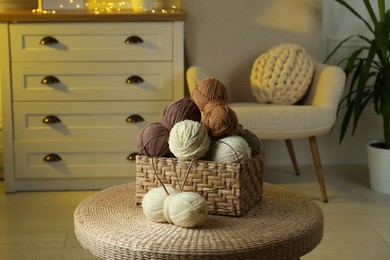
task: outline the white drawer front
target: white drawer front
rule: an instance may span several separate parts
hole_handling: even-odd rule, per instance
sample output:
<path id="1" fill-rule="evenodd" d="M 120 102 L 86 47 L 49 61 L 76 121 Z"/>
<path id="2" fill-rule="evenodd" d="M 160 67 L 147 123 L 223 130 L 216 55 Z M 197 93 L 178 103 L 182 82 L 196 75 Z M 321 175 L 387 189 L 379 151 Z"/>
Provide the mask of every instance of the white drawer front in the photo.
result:
<path id="1" fill-rule="evenodd" d="M 172 100 L 173 96 L 173 82 L 172 78 L 173 70 L 173 66 L 171 62 L 96 62 L 92 63 L 12 63 L 13 90 L 13 99 L 16 101 L 42 100 L 40 101 L 57 100 L 65 101 L 78 100 Z M 48 77 L 55 78 L 59 82 L 44 84 L 42 81 Z M 143 80 L 137 84 L 136 78 Z"/>
<path id="2" fill-rule="evenodd" d="M 172 22 L 118 23 L 56 23 L 39 24 L 33 23 L 13 24 L 10 26 L 11 50 L 11 55 L 13 61 L 96 61 L 142 61 L 146 60 L 163 61 L 172 60 Z M 58 42 L 44 45 L 40 43 L 46 37 L 52 37 Z M 142 42 L 138 43 L 127 44 L 126 40 L 133 36 L 129 41 L 136 42 L 141 38 Z M 45 42 L 54 41 L 50 39 Z"/>
<path id="3" fill-rule="evenodd" d="M 39 141 L 33 142 L 15 142 L 15 179 L 35 179 L 44 178 L 48 179 L 91 178 L 104 178 L 131 177 L 136 162 L 126 159 L 132 151 L 129 147 L 135 144 L 130 140 L 120 142 L 43 142 Z M 62 160 L 56 161 L 45 161 L 44 158 L 51 154 L 59 155 Z"/>
<path id="4" fill-rule="evenodd" d="M 16 141 L 27 140 L 38 140 L 49 141 L 67 140 L 71 141 L 80 140 L 105 141 L 110 140 L 135 141 L 138 133 L 143 127 L 152 122 L 160 121 L 162 112 L 169 103 L 163 102 L 56 102 L 43 102 L 39 103 L 29 102 L 15 102 L 14 107 L 14 137 Z M 142 117 L 144 121 L 140 122 L 128 122 L 128 118 L 133 115 L 137 115 Z M 48 123 L 43 122 L 44 118 L 48 118 Z M 54 116 L 61 121 L 56 122 Z M 135 146 L 127 148 L 135 150 Z"/>

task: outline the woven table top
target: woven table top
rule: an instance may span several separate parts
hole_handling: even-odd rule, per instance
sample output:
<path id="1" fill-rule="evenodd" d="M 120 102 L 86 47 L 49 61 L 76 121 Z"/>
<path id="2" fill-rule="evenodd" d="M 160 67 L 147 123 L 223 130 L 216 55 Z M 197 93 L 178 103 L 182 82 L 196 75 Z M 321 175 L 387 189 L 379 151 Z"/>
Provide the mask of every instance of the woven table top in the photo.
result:
<path id="1" fill-rule="evenodd" d="M 198 228 L 189 229 L 163 223 L 155 223 L 148 220 L 144 215 L 142 210 L 135 202 L 135 183 L 130 183 L 113 187 L 99 192 L 80 203 L 74 214 L 75 233 L 81 245 L 95 255 L 104 259 L 290 259 L 298 258 L 309 252 L 319 244 L 323 235 L 323 214 L 318 205 L 305 197 L 270 184 L 264 183 L 264 199 L 243 217 L 233 217 L 213 215 L 209 215 L 205 224 Z"/>

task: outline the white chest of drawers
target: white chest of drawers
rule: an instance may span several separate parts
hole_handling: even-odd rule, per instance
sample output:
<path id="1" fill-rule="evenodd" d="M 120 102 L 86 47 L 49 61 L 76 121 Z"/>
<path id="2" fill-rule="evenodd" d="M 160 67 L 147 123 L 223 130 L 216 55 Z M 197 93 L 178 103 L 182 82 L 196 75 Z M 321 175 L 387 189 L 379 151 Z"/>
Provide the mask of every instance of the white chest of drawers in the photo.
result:
<path id="1" fill-rule="evenodd" d="M 22 190 L 52 190 L 99 189 L 132 180 L 135 175 L 135 164 L 132 159 L 137 151 L 136 138 L 138 131 L 147 124 L 158 120 L 165 106 L 184 95 L 183 13 L 167 16 L 149 14 L 133 16 L 118 15 L 98 17 L 92 14 L 76 15 L 67 23 L 62 15 L 34 17 L 31 13 L 15 21 L 11 19 L 0 22 L 0 72 L 2 93 L 4 165 L 6 192 Z"/>

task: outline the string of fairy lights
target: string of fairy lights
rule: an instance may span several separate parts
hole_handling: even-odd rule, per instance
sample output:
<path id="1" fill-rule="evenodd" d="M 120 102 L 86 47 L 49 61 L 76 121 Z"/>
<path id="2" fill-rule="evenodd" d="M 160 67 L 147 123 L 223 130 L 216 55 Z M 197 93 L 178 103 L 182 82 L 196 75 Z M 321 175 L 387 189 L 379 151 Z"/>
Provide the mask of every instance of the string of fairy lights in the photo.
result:
<path id="1" fill-rule="evenodd" d="M 118 1 L 86 0 L 61 0 L 57 1 L 58 3 L 53 4 L 53 2 L 50 3 L 49 8 L 42 3 L 40 3 L 44 0 L 41 0 L 37 9 L 32 10 L 33 13 L 42 14 L 55 14 L 61 11 L 70 10 L 77 11 L 86 10 L 90 11 L 95 14 L 106 13 L 118 13 L 123 12 L 134 11 L 138 12 L 147 11 L 151 13 L 162 14 L 173 13 L 178 10 L 178 6 L 173 3 L 163 7 L 146 10 L 141 6 L 137 9 L 133 8 L 131 4 L 131 0 L 123 1 Z"/>

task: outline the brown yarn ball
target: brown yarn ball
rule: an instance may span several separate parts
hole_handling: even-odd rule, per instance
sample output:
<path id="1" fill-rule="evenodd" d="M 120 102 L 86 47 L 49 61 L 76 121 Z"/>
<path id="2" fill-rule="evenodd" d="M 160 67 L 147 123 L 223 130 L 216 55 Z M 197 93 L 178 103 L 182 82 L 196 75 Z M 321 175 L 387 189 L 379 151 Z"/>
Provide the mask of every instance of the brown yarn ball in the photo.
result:
<path id="1" fill-rule="evenodd" d="M 223 102 L 219 101 L 212 101 L 207 103 L 203 110 L 205 114 L 202 123 L 209 131 L 210 136 L 215 137 L 222 137 L 236 134 L 238 123 L 238 119 L 236 114 L 228 105 Z"/>
<path id="2" fill-rule="evenodd" d="M 140 154 L 149 156 L 154 157 L 160 157 L 169 155 L 170 152 L 168 143 L 169 135 L 169 130 L 160 123 L 156 121 L 155 123 L 151 123 L 146 126 L 139 132 L 137 140 L 137 147 Z"/>
<path id="3" fill-rule="evenodd" d="M 201 120 L 201 113 L 197 105 L 192 99 L 188 98 L 183 98 L 176 101 L 171 104 L 165 108 L 162 116 L 161 123 L 170 131 L 174 125 L 179 122 L 187 119 L 190 120 L 200 122 Z"/>
<path id="4" fill-rule="evenodd" d="M 205 78 L 198 83 L 192 93 L 192 97 L 194 101 L 201 111 L 202 109 L 203 111 L 204 106 L 211 101 L 216 100 L 216 101 L 220 101 L 224 103 L 228 103 L 227 102 L 228 97 L 227 90 L 224 84 L 215 78 Z"/>

